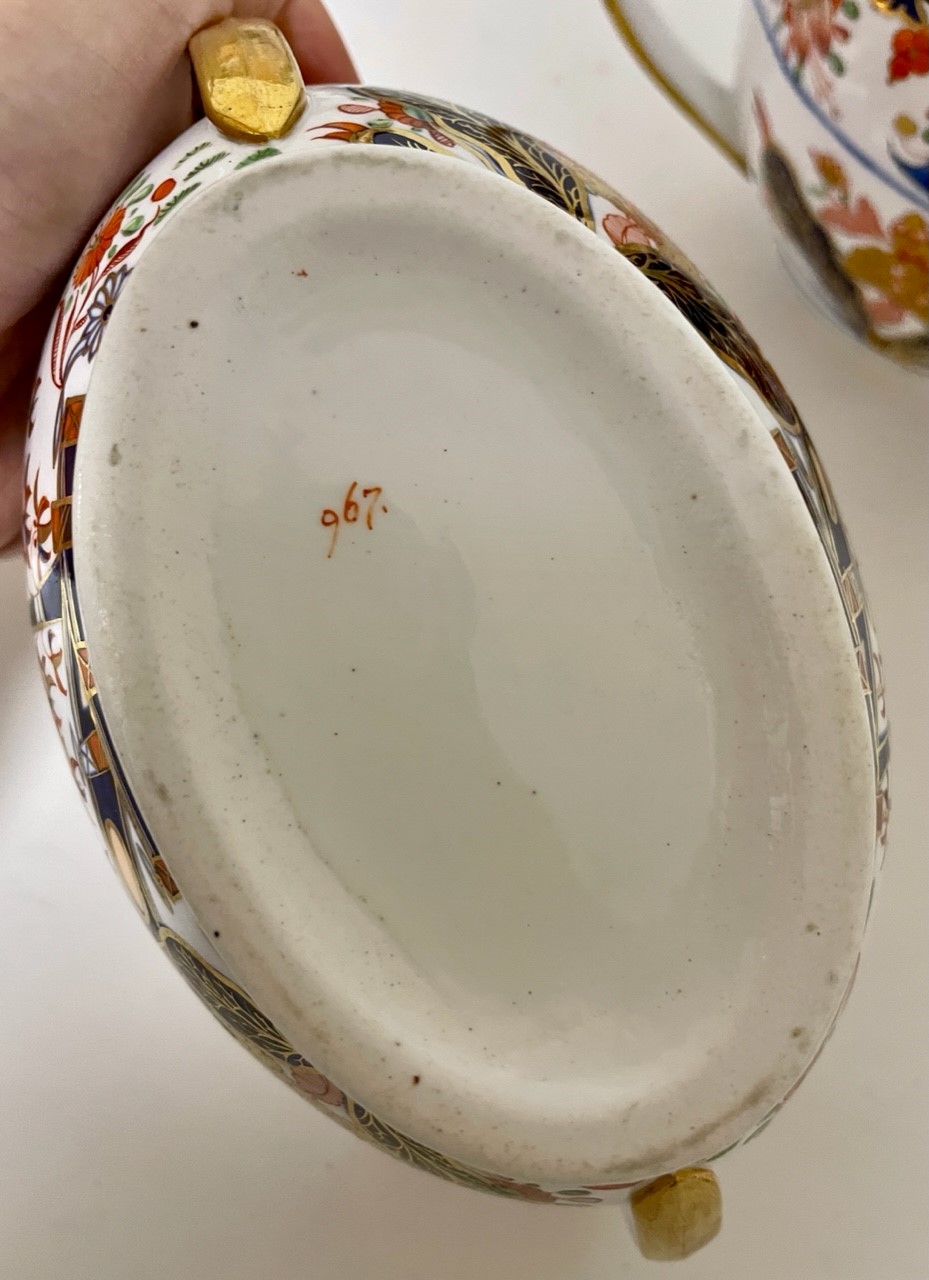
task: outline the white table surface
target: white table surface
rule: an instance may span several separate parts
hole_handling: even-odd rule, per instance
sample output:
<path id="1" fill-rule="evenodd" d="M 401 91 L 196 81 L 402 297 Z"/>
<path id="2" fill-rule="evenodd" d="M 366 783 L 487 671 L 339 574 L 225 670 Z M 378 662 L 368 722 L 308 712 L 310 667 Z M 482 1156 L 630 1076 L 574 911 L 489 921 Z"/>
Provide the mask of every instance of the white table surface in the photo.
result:
<path id="1" fill-rule="evenodd" d="M 139 926 L 72 789 L 40 685 L 25 614 L 21 563 L 0 561 L 0 1276 L 7 1280 L 311 1280 L 599 1280 L 660 1274 L 637 1256 L 619 1210 L 577 1211 L 499 1201 L 411 1172 L 345 1134 L 272 1080 L 208 1017 Z M 929 543 L 926 384 L 855 345 L 808 310 L 779 269 L 754 193 L 654 90 L 618 42 L 596 0 L 332 0 L 368 80 L 457 98 L 539 134 L 593 167 L 646 209 L 706 272 L 755 333 L 794 395 L 819 445 L 855 538 L 885 654 L 894 737 L 892 846 L 859 981 L 841 1026 L 805 1086 L 765 1135 L 722 1164 L 726 1224 L 720 1240 L 676 1270 L 682 1280 L 927 1280 L 929 1117 L 927 1113 L 927 868 Z M 726 0 L 703 0 L 711 17 Z"/>

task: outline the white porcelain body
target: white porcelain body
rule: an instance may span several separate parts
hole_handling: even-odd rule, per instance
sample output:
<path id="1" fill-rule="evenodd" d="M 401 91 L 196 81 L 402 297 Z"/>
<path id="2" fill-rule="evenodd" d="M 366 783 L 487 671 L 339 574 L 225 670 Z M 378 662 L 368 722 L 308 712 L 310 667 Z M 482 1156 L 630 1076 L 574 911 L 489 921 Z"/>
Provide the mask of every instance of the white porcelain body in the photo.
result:
<path id="1" fill-rule="evenodd" d="M 212 1011 L 281 1078 L 402 1158 L 469 1186 L 564 1204 L 625 1198 L 629 1186 L 685 1162 L 714 1158 L 767 1123 L 815 1060 L 850 990 L 885 828 L 887 740 L 879 664 L 853 558 L 814 451 L 785 392 L 737 322 L 657 229 L 607 187 L 525 136 L 445 104 L 373 90 L 314 90 L 297 132 L 270 148 L 227 142 L 204 121 L 176 142 L 117 200 L 73 272 L 42 362 L 28 446 L 25 540 L 40 666 L 73 773 L 143 919 Z M 516 939 L 511 923 L 522 896 L 540 938 Z M 641 1058 L 625 1082 L 606 1066 L 636 1054 Z M 473 1046 L 467 1016 L 496 1039 Z M 439 840 L 452 856 L 430 884 Z M 626 1117 L 623 1142 L 602 1116 Z"/>

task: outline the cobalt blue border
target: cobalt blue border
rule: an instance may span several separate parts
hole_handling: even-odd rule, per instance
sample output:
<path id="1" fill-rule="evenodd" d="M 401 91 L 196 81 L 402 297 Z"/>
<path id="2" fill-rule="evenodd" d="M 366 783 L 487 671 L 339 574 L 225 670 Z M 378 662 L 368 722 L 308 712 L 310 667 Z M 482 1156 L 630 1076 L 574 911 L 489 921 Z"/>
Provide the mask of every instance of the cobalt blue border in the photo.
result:
<path id="1" fill-rule="evenodd" d="M 762 6 L 762 0 L 753 0 L 753 6 L 766 39 L 783 74 L 797 94 L 827 132 L 865 168 L 906 199 L 929 211 L 929 200 L 922 196 L 920 192 L 899 182 L 893 174 L 883 169 L 840 131 L 821 108 L 810 96 L 804 87 L 791 75 L 781 51 L 778 46 Z"/>

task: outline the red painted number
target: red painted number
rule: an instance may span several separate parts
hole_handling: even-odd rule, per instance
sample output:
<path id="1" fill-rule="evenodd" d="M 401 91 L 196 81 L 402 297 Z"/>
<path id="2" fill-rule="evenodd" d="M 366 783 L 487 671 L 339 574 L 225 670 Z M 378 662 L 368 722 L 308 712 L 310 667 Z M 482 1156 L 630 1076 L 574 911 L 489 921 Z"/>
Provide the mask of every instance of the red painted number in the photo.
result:
<path id="1" fill-rule="evenodd" d="M 323 509 L 320 516 L 320 522 L 323 527 L 332 531 L 327 552 L 327 558 L 331 558 L 336 548 L 339 531 L 343 523 L 350 524 L 358 522 L 361 512 L 361 506 L 355 496 L 359 482 L 353 481 L 346 491 L 342 502 L 341 513 L 332 507 Z M 362 489 L 361 498 L 368 500 L 364 516 L 364 524 L 369 531 L 374 529 L 374 515 L 383 491 L 380 486 L 373 486 Z M 380 510 L 386 514 L 389 507 L 384 503 L 380 503 Z"/>

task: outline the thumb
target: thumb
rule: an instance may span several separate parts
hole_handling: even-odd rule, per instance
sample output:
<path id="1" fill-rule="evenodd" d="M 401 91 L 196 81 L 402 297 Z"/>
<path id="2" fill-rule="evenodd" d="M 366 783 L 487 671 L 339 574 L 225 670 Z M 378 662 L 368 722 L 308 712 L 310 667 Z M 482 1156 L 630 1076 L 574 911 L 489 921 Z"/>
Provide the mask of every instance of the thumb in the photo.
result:
<path id="1" fill-rule="evenodd" d="M 247 17 L 259 16 L 259 9 L 267 10 L 263 15 L 276 23 L 291 45 L 305 80 L 309 83 L 355 83 L 359 79 L 357 71 L 333 20 L 320 0 L 272 0 L 263 4 L 250 0 L 236 0 L 232 10 L 236 16 Z"/>

